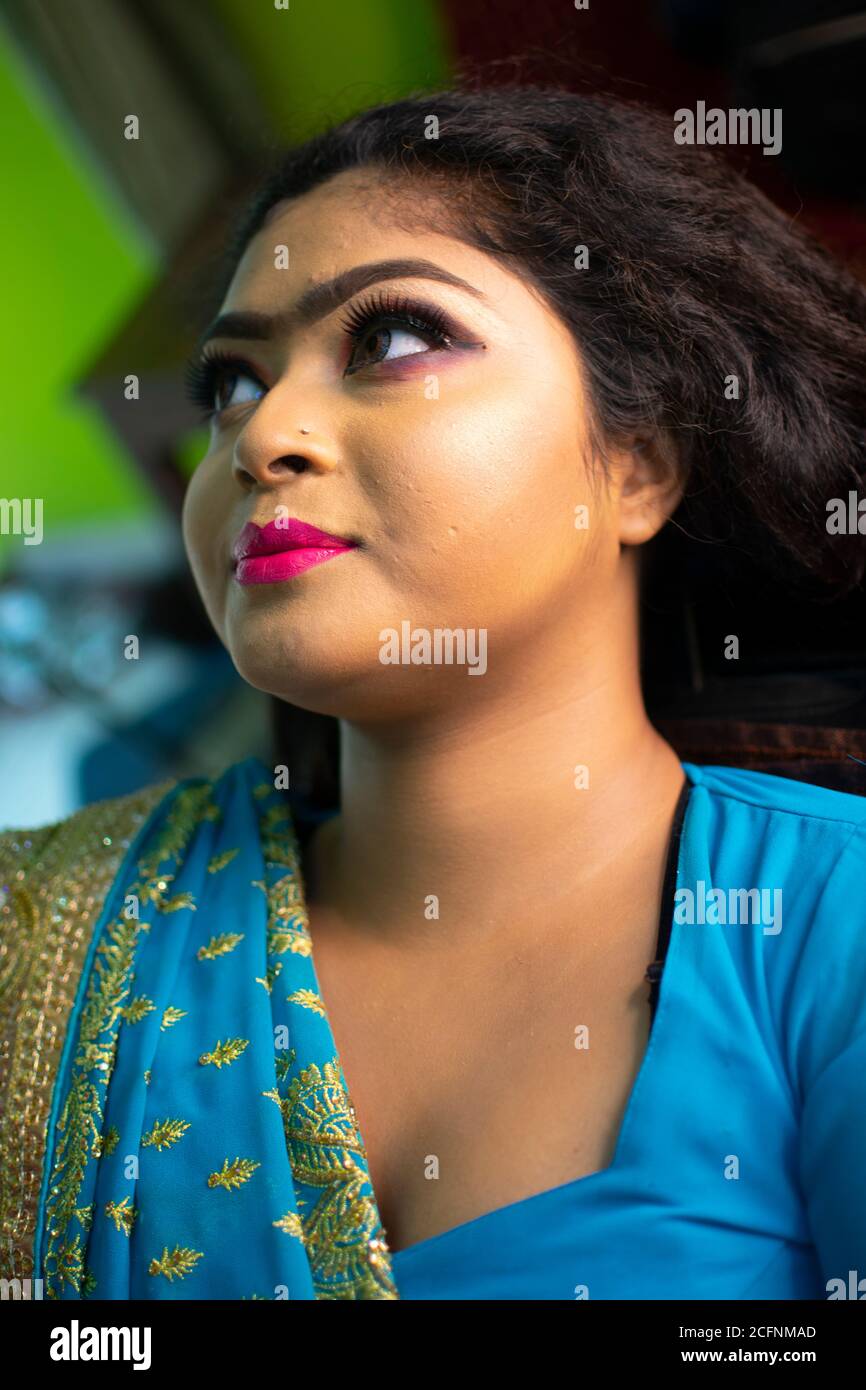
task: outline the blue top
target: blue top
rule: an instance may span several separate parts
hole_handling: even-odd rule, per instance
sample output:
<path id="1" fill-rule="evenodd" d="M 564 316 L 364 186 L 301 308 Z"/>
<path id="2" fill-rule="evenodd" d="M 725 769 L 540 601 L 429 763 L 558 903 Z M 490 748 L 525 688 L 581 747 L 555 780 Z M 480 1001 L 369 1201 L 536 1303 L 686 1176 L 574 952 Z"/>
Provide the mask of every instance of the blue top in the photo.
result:
<path id="1" fill-rule="evenodd" d="M 792 1299 L 850 1297 L 866 1270 L 866 798 L 745 769 L 682 764 L 692 786 L 679 848 L 676 906 L 655 1019 L 644 1059 L 629 1098 L 610 1167 L 493 1211 L 391 1255 L 394 1277 L 402 1299 Z"/>

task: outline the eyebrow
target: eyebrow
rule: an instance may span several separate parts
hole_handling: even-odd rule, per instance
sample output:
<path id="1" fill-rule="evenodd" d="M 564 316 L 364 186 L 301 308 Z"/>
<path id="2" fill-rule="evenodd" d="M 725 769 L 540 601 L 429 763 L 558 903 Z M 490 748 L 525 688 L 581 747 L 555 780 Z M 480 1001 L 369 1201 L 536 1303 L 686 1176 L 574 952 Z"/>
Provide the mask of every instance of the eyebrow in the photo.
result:
<path id="1" fill-rule="evenodd" d="M 310 325 L 332 312 L 354 294 L 376 282 L 399 278 L 424 278 L 450 285 L 465 291 L 480 299 L 486 298 L 482 292 L 468 282 L 430 261 L 423 259 L 393 259 L 358 265 L 305 290 L 291 308 L 272 314 L 262 311 L 233 311 L 218 316 L 204 331 L 197 343 L 197 352 L 210 340 L 217 337 L 236 339 L 265 340 L 298 327 Z"/>

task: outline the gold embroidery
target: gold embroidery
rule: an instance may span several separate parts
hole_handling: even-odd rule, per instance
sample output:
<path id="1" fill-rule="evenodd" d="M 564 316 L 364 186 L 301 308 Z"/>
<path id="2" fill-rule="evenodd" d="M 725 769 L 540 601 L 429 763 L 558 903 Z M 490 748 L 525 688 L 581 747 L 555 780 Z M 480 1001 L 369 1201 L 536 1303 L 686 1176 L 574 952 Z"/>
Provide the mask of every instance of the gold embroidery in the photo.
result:
<path id="1" fill-rule="evenodd" d="M 280 961 L 268 966 L 266 972 L 266 977 L 255 977 L 256 981 L 262 985 L 270 995 L 272 991 L 273 985 L 282 970 L 283 963 Z"/>
<path id="2" fill-rule="evenodd" d="M 199 1064 L 204 1065 L 214 1064 L 218 1069 L 230 1064 L 240 1056 L 249 1044 L 249 1039 L 236 1038 L 226 1040 L 225 1042 L 219 1041 L 211 1052 L 206 1053 L 199 1057 Z"/>
<path id="3" fill-rule="evenodd" d="M 290 952 L 307 957 L 311 956 L 312 947 L 306 910 L 302 895 L 299 851 L 287 806 L 281 804 L 270 808 L 260 818 L 260 831 L 262 851 L 266 864 L 288 870 L 276 882 L 266 888 L 268 904 L 267 945 L 268 955 Z"/>
<path id="4" fill-rule="evenodd" d="M 303 1229 L 301 1220 L 297 1213 L 289 1212 L 280 1219 L 271 1223 L 276 1227 L 282 1230 L 287 1234 L 303 1241 Z"/>
<path id="5" fill-rule="evenodd" d="M 282 954 L 288 951 L 304 956 L 309 956 L 311 952 L 311 943 L 307 934 L 292 927 L 280 927 L 269 928 L 267 949 L 269 954 Z"/>
<path id="6" fill-rule="evenodd" d="M 140 901 L 144 903 L 152 903 L 160 913 L 171 913 L 186 907 L 196 911 L 195 899 L 191 893 L 186 892 L 169 899 L 164 896 L 175 875 L 170 873 L 148 875 L 141 885 L 138 894 Z"/>
<path id="7" fill-rule="evenodd" d="M 215 874 L 228 865 L 240 852 L 239 848 L 233 848 L 213 857 L 208 864 L 207 869 L 208 873 Z"/>
<path id="8" fill-rule="evenodd" d="M 108 1217 L 113 1220 L 118 1232 L 130 1237 L 134 1222 L 138 1215 L 138 1209 L 129 1207 L 130 1197 L 126 1196 L 118 1203 L 109 1200 L 105 1207 L 105 1212 Z"/>
<path id="9" fill-rule="evenodd" d="M 89 1206 L 82 1208 L 77 1208 L 74 1214 L 76 1218 L 85 1230 L 90 1230 L 93 1218 L 93 1209 L 94 1205 L 92 1202 Z"/>
<path id="10" fill-rule="evenodd" d="M 357 1160 L 367 1161 L 349 1097 L 342 1079 L 337 1057 L 320 1068 L 312 1063 L 291 1082 L 285 1099 L 272 1092 L 265 1093 L 280 1106 L 294 1179 L 323 1192 L 310 1213 L 301 1217 L 304 1243 L 311 1267 L 316 1298 L 326 1299 L 366 1298 L 393 1299 L 398 1298 L 374 1196 L 363 1191 L 370 1179 Z"/>
<path id="11" fill-rule="evenodd" d="M 104 1135 L 97 1135 L 93 1142 L 92 1149 L 93 1154 L 98 1157 L 104 1155 L 108 1156 L 112 1154 L 116 1148 L 120 1138 L 119 1132 L 115 1126 L 111 1125 Z"/>
<path id="12" fill-rule="evenodd" d="M 172 1006 L 168 1006 L 164 1011 L 162 1020 L 160 1026 L 161 1031 L 165 1031 L 181 1019 L 187 1016 L 187 1011 L 176 1008 Z M 149 1080 L 149 1071 L 146 1076 Z"/>
<path id="13" fill-rule="evenodd" d="M 141 1139 L 142 1146 L 152 1146 L 159 1150 L 170 1147 L 181 1139 L 183 1135 L 190 1126 L 189 1122 L 178 1119 L 156 1121 L 147 1135 Z"/>
<path id="14" fill-rule="evenodd" d="M 172 913 L 182 909 L 188 908 L 191 910 L 196 910 L 196 904 L 193 895 L 188 892 L 184 892 L 170 899 L 159 899 L 155 900 L 155 905 L 158 911 L 162 913 Z"/>
<path id="15" fill-rule="evenodd" d="M 315 1063 L 305 1067 L 290 1084 L 285 1098 L 274 1088 L 262 1093 L 280 1107 L 292 1172 L 297 1182 L 322 1191 L 309 1213 L 301 1195 L 296 1202 L 301 1216 L 289 1213 L 274 1225 L 302 1237 L 310 1264 L 316 1299 L 399 1299 L 393 1278 L 390 1256 L 366 1166 L 366 1154 L 337 1055 L 320 1069 Z M 300 852 L 287 803 L 282 803 L 259 817 L 262 847 L 266 865 L 288 870 L 268 887 L 268 954 L 292 950 L 311 958 L 312 944 L 302 886 Z M 309 1008 L 317 1000 L 325 1017 L 323 1001 L 315 989 L 298 989 L 290 997 Z M 296 1056 L 293 1049 L 286 1066 L 275 1056 L 276 1076 L 283 1080 Z"/>
<path id="16" fill-rule="evenodd" d="M 200 947 L 197 952 L 197 959 L 201 961 L 206 960 L 213 960 L 234 950 L 243 938 L 243 934 L 233 933 L 223 933 L 216 936 L 212 936 L 207 946 Z"/>
<path id="17" fill-rule="evenodd" d="M 301 988 L 287 996 L 287 1002 L 297 1003 L 324 1018 L 326 1014 L 323 1002 L 320 996 L 313 990 Z"/>
<path id="18" fill-rule="evenodd" d="M 292 1065 L 296 1059 L 296 1051 L 293 1047 L 289 1052 L 287 1056 L 281 1052 L 275 1053 L 275 1070 L 278 1081 L 284 1081 Z"/>
<path id="19" fill-rule="evenodd" d="M 246 1159 L 237 1158 L 230 1164 L 226 1157 L 220 1171 L 211 1173 L 207 1179 L 208 1187 L 213 1188 L 219 1186 L 229 1190 L 241 1187 L 244 1183 L 248 1181 L 256 1169 L 261 1166 L 259 1162 Z"/>
<path id="20" fill-rule="evenodd" d="M 57 1283 L 64 1278 L 80 1292 L 87 1277 L 77 1239 L 71 1244 L 63 1238 L 80 1190 L 87 1163 L 88 1138 L 98 1139 L 102 1116 L 102 1088 L 107 1089 L 114 1064 L 121 1011 L 130 990 L 138 930 L 147 929 L 135 917 L 127 918 L 125 909 L 108 928 L 97 950 L 80 1019 L 72 1082 L 58 1126 L 59 1137 L 46 1210 L 47 1233 L 44 1278 L 47 1297 L 58 1297 Z M 171 856 L 180 857 L 202 819 L 216 820 L 221 812 L 212 800 L 212 786 L 206 782 L 179 789 L 149 850 L 138 863 L 138 878 L 125 895 L 142 900 L 146 883 L 166 884 L 171 876 L 162 867 Z M 89 1078 L 94 1069 L 102 1073 L 97 1084 Z"/>
<path id="21" fill-rule="evenodd" d="M 148 1270 L 149 1275 L 154 1275 L 164 1274 L 171 1282 L 176 1277 L 182 1278 L 192 1271 L 198 1260 L 203 1257 L 203 1253 L 184 1247 L 175 1246 L 171 1254 L 165 1246 L 161 1258 L 151 1260 Z"/>
<path id="22" fill-rule="evenodd" d="M 126 1022 L 132 1024 L 137 1023 L 156 1008 L 155 1003 L 145 996 L 139 996 L 119 1011 Z"/>
<path id="23" fill-rule="evenodd" d="M 132 840 L 174 783 L 163 782 L 135 794 L 91 804 L 60 823 L 35 830 L 9 830 L 0 835 L 0 1273 L 5 1277 L 30 1277 L 34 1271 L 33 1246 L 40 1189 L 46 1157 L 47 1125 L 63 1043 L 95 923 Z"/>

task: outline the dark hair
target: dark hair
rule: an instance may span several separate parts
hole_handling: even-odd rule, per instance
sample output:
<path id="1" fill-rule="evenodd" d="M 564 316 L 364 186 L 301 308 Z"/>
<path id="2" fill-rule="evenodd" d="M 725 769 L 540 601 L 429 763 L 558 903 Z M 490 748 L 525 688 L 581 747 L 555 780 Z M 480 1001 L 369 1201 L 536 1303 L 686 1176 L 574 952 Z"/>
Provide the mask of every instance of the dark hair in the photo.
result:
<path id="1" fill-rule="evenodd" d="M 673 118 L 633 103 L 542 86 L 510 86 L 426 93 L 369 109 L 281 156 L 239 223 L 228 253 L 228 274 L 277 201 L 299 196 L 340 171 L 363 166 L 388 171 L 397 194 L 416 188 L 428 221 L 477 247 L 532 283 L 571 329 L 585 366 L 601 458 L 604 440 L 644 433 L 673 445 L 687 479 L 686 497 L 673 525 L 704 540 L 729 541 L 783 570 L 787 561 L 841 595 L 861 582 L 866 564 L 863 537 L 827 534 L 827 502 L 862 483 L 866 470 L 866 290 L 815 241 L 714 151 L 675 143 Z M 575 269 L 575 247 L 587 247 L 587 268 Z M 738 379 L 738 397 L 725 390 L 732 377 Z"/>

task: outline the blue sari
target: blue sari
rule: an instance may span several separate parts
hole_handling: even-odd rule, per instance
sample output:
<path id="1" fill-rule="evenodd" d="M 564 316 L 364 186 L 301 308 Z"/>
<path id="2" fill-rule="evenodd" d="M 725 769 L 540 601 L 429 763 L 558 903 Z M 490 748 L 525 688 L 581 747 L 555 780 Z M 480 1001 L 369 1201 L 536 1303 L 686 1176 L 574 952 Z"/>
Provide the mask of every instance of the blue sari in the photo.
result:
<path id="1" fill-rule="evenodd" d="M 290 802 L 261 764 L 248 759 L 212 783 L 199 779 L 88 807 L 58 826 L 0 836 L 0 1257 L 10 1275 L 36 1274 L 54 1299 L 790 1299 L 859 1298 L 866 1290 L 866 805 L 865 798 L 743 769 L 682 764 L 692 787 L 678 851 L 675 902 L 656 1018 L 608 1167 L 501 1206 L 395 1252 L 386 1247 L 363 1145 L 316 980 Z"/>
<path id="2" fill-rule="evenodd" d="M 47 1296 L 59 1299 L 397 1299 L 397 1295 L 359 1131 L 316 980 L 288 799 L 257 759 L 231 766 L 217 782 L 181 782 L 163 799 L 130 847 L 96 927 L 70 1023 L 54 1096 L 35 1244 Z"/>

